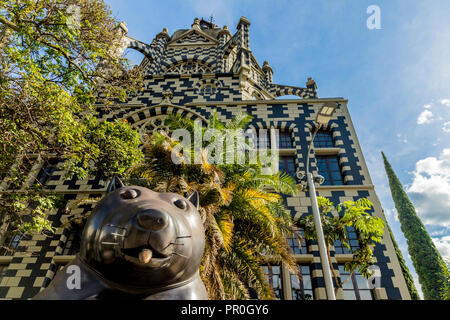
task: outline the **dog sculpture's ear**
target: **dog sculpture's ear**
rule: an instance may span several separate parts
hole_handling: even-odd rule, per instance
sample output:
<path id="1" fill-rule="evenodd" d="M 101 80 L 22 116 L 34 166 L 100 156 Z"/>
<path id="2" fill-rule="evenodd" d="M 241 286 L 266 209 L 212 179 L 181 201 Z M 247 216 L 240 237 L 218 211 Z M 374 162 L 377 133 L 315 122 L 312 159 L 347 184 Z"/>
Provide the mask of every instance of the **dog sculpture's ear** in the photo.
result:
<path id="1" fill-rule="evenodd" d="M 113 176 L 113 177 L 107 188 L 106 193 L 107 194 L 121 188 L 125 186 L 122 181 L 121 181 L 119 177 L 115 176 Z"/>
<path id="2" fill-rule="evenodd" d="M 194 192 L 190 194 L 187 198 L 187 200 L 189 200 L 196 208 L 197 210 L 199 206 L 199 195 L 197 191 L 194 191 Z"/>

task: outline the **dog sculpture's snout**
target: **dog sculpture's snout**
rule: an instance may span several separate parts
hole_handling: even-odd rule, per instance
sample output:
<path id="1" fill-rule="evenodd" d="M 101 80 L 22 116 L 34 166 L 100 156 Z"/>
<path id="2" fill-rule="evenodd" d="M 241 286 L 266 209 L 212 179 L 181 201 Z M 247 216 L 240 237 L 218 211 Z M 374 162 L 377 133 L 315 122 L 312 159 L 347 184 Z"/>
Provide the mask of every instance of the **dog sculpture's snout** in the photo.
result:
<path id="1" fill-rule="evenodd" d="M 144 228 L 148 230 L 155 231 L 161 230 L 167 227 L 169 223 L 169 216 L 165 213 L 161 211 L 153 209 L 148 209 L 138 214 L 137 219 L 139 225 Z"/>

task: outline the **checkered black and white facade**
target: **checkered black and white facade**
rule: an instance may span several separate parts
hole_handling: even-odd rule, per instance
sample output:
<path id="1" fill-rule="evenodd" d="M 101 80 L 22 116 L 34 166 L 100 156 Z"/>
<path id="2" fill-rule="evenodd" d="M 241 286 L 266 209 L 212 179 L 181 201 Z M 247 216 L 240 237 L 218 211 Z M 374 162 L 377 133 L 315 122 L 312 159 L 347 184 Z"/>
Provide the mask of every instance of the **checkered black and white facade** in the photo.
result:
<path id="1" fill-rule="evenodd" d="M 226 26 L 220 28 L 211 23 L 196 18 L 190 28 L 175 31 L 171 36 L 164 28 L 149 45 L 127 36 L 127 28 L 122 24 L 120 29 L 123 34 L 123 49 L 130 48 L 137 50 L 145 56 L 140 66 L 145 70 L 144 88 L 138 95 L 130 96 L 127 102 L 114 109 L 107 109 L 98 104 L 99 113 L 102 120 L 126 119 L 132 126 L 141 131 L 150 130 L 161 124 L 167 115 L 176 114 L 193 119 L 205 120 L 215 112 L 221 120 L 225 121 L 243 110 L 254 117 L 251 126 L 255 128 L 274 128 L 289 134 L 292 141 L 292 148 L 280 150 L 280 156 L 292 157 L 296 167 L 304 171 L 308 148 L 317 112 L 326 101 L 335 101 L 339 105 L 327 130 L 332 137 L 333 147 L 317 148 L 311 153 L 313 171 L 318 172 L 317 157 L 336 157 L 342 177 L 342 184 L 317 186 L 318 195 L 330 198 L 335 204 L 364 197 L 369 198 L 375 205 L 373 214 L 385 219 L 364 159 L 347 106 L 347 100 L 340 98 L 318 98 L 316 82 L 309 78 L 303 88 L 273 83 L 273 70 L 266 61 L 261 67 L 250 50 L 250 22 L 242 16 L 237 25 L 236 31 L 233 35 Z M 49 284 L 58 268 L 71 260 L 76 251 L 70 249 L 74 239 L 70 231 L 62 226 L 68 215 L 61 210 L 50 213 L 50 218 L 57 229 L 52 237 L 36 235 L 19 243 L 20 249 L 11 256 L 0 257 L 0 299 L 29 299 Z M 375 247 L 376 264 L 381 270 L 381 287 L 371 291 L 372 299 L 410 299 L 410 298 L 389 233 L 386 229 L 383 243 Z M 46 183 L 47 190 L 62 194 L 70 201 L 91 197 L 102 197 L 106 188 L 106 181 L 93 177 L 83 180 L 65 179 L 63 171 L 54 171 Z M 293 253 L 298 263 L 309 270 L 310 287 L 314 299 L 326 299 L 321 261 L 317 244 L 312 241 Z M 293 299 L 295 286 L 285 265 L 275 266 L 277 274 L 276 289 L 281 299 Z M 294 197 L 286 197 L 286 204 L 295 220 L 312 212 L 308 191 Z M 351 259 L 352 255 L 335 251 L 331 255 L 333 267 L 339 275 L 339 265 Z M 276 99 L 284 95 L 295 95 L 299 99 L 283 100 Z M 92 210 L 91 205 L 82 205 L 75 212 Z M 38 161 L 29 175 L 37 175 L 40 169 Z M 337 295 L 338 300 L 348 296 L 341 289 Z"/>

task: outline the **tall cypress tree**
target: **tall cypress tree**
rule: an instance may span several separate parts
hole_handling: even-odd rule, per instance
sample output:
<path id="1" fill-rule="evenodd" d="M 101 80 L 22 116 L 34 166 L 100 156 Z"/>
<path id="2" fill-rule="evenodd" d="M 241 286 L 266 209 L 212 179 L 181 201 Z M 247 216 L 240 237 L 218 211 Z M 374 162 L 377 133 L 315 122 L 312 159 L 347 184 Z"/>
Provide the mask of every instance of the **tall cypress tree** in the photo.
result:
<path id="1" fill-rule="evenodd" d="M 445 281 L 445 264 L 423 224 L 416 212 L 414 207 L 410 201 L 399 180 L 383 153 L 382 154 L 384 161 L 385 168 L 389 181 L 392 197 L 394 201 L 401 227 L 407 241 L 409 254 L 420 281 L 425 300 L 440 300 Z"/>
<path id="2" fill-rule="evenodd" d="M 387 225 L 393 244 L 396 254 L 398 258 L 401 269 L 406 282 L 406 284 L 412 300 L 419 300 L 421 299 L 419 295 L 415 286 L 414 281 L 411 275 L 401 252 L 395 239 L 392 231 L 389 225 Z"/>

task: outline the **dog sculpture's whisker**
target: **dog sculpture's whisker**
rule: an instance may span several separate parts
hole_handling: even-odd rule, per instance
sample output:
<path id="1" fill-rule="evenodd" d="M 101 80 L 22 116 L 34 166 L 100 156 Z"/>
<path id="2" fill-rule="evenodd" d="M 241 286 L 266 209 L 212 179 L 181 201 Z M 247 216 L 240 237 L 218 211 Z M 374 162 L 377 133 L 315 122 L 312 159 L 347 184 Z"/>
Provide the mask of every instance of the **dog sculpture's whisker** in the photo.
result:
<path id="1" fill-rule="evenodd" d="M 174 245 L 180 246 L 184 246 L 185 245 L 181 243 L 177 243 L 171 242 L 173 243 L 169 243 L 163 250 L 165 250 L 171 246 Z"/>
<path id="2" fill-rule="evenodd" d="M 118 226 L 111 224 L 106 225 L 112 227 L 119 229 L 124 229 L 124 230 L 127 228 Z"/>
<path id="3" fill-rule="evenodd" d="M 113 245 L 119 245 L 119 243 L 107 242 L 102 242 L 102 244 Z"/>
<path id="4" fill-rule="evenodd" d="M 177 255 L 187 259 L 188 257 L 179 253 L 175 252 L 171 253 L 174 255 Z"/>
<path id="5" fill-rule="evenodd" d="M 121 235 L 123 234 L 113 233 L 111 233 L 111 234 L 116 236 L 125 237 L 125 234 Z"/>
<path id="6" fill-rule="evenodd" d="M 186 238 L 190 238 L 193 236 L 180 236 L 175 239 Z"/>

